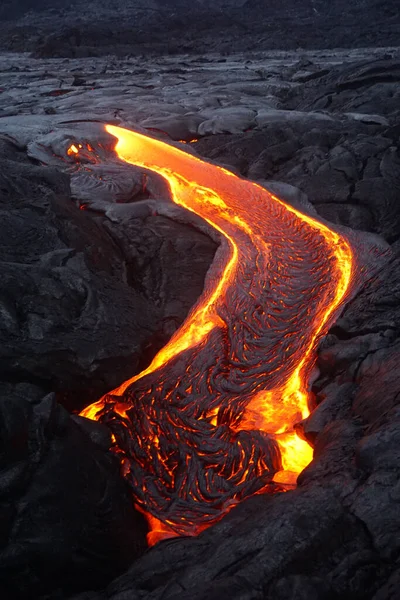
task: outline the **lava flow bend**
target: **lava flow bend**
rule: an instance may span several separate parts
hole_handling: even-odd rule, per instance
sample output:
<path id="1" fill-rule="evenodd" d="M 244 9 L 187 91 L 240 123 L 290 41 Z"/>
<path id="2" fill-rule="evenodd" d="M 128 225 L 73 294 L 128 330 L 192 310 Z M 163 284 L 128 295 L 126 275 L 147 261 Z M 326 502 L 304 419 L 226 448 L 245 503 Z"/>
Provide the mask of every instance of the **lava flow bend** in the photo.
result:
<path id="1" fill-rule="evenodd" d="M 116 152 L 121 160 L 156 172 L 168 181 L 173 201 L 203 218 L 225 238 L 224 252 L 218 252 L 207 276 L 204 292 L 180 328 L 147 368 L 83 411 L 82 415 L 107 423 L 113 432 L 114 448 L 121 458 L 123 474 L 131 485 L 136 506 L 147 515 L 151 527 L 150 544 L 169 535 L 195 535 L 218 520 L 235 504 L 253 494 L 295 481 L 297 475 L 312 459 L 311 447 L 294 433 L 293 424 L 308 416 L 308 388 L 317 343 L 327 329 L 350 290 L 355 261 L 348 240 L 317 220 L 288 205 L 257 184 L 243 179 L 220 167 L 207 163 L 164 142 L 114 126 L 106 126 L 106 131 L 117 138 Z"/>

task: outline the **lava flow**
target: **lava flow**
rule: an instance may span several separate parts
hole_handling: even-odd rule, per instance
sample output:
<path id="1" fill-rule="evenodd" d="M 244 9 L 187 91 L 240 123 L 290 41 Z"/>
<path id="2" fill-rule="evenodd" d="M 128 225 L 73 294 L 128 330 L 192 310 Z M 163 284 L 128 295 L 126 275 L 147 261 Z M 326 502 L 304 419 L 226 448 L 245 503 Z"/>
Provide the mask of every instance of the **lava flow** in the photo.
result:
<path id="1" fill-rule="evenodd" d="M 151 529 L 150 544 L 168 535 L 195 535 L 222 517 L 232 506 L 250 495 L 279 487 L 278 482 L 291 483 L 312 458 L 311 447 L 294 432 L 294 424 L 308 416 L 308 388 L 317 342 L 326 331 L 350 291 L 355 259 L 348 241 L 324 224 L 288 205 L 257 184 L 242 179 L 222 168 L 205 162 L 161 141 L 113 126 L 106 126 L 106 130 L 117 139 L 116 152 L 121 160 L 157 172 L 168 181 L 173 201 L 200 216 L 219 232 L 226 241 L 218 252 L 206 279 L 204 292 L 181 327 L 146 369 L 82 412 L 84 416 L 102 421 L 111 428 L 115 440 L 114 449 L 121 457 L 123 473 L 132 487 L 136 505 L 147 514 Z"/>

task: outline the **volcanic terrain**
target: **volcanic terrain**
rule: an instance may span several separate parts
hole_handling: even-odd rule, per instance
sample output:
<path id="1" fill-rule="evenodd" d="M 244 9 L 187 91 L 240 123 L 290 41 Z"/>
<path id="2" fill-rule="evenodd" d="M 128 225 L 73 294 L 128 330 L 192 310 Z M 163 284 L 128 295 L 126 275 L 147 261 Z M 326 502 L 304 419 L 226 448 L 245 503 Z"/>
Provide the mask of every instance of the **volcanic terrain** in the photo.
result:
<path id="1" fill-rule="evenodd" d="M 399 493 L 400 227 L 400 52 L 396 47 L 366 49 L 217 52 L 151 56 L 33 57 L 26 53 L 0 54 L 0 247 L 1 512 L 0 593 L 5 599 L 114 600 L 293 599 L 384 600 L 398 597 L 400 540 Z M 300 388 L 310 411 L 291 411 L 290 431 L 310 451 L 297 480 L 272 477 L 284 471 L 277 429 L 268 428 L 252 395 L 267 391 L 266 403 L 287 384 L 304 355 L 308 360 Z M 210 487 L 201 487 L 204 460 L 187 467 L 191 496 L 200 488 L 194 518 L 200 527 L 177 526 L 188 514 L 165 493 L 157 510 L 151 504 L 172 468 L 174 486 L 185 457 L 209 454 L 220 469 L 222 457 L 234 457 L 237 441 L 260 452 L 246 455 L 254 471 L 243 496 L 236 490 L 245 480 L 235 457 Z M 172 348 L 210 296 L 212 308 L 202 321 L 213 350 L 204 349 L 201 335 L 161 365 L 156 358 Z M 150 140 L 151 153 L 115 151 L 116 133 L 129 129 Z M 189 384 L 202 389 L 196 378 L 219 363 L 219 369 L 200 405 L 186 402 Z M 172 421 L 139 448 L 157 410 Z M 107 408 L 96 422 L 78 414 L 104 396 Z M 200 193 L 222 211 L 217 218 L 197 211 Z M 351 259 L 346 286 L 336 253 L 339 246 Z M 262 373 L 262 385 L 241 377 L 248 365 Z M 167 514 L 173 537 L 153 535 Z M 328 302 L 334 306 L 318 331 L 316 317 Z M 233 246 L 226 235 L 240 241 L 237 268 L 233 277 Z M 165 143 L 177 162 L 154 158 Z M 215 518 L 207 519 L 203 510 L 204 488 Z M 227 272 L 228 293 L 212 296 Z M 335 252 L 322 233 L 324 227 L 333 232 Z M 226 370 L 226 347 L 237 370 Z M 283 296 L 287 313 L 273 312 Z M 164 403 L 174 386 L 173 411 Z M 300 337 L 313 330 L 311 346 Z M 300 255 L 303 270 L 296 271 L 295 260 Z M 204 353 L 186 354 L 199 344 Z M 147 493 L 139 492 L 140 482 L 146 480 Z M 193 169 L 189 187 L 186 163 Z M 177 430 L 185 443 L 176 444 Z M 238 404 L 226 404 L 233 394 Z"/>

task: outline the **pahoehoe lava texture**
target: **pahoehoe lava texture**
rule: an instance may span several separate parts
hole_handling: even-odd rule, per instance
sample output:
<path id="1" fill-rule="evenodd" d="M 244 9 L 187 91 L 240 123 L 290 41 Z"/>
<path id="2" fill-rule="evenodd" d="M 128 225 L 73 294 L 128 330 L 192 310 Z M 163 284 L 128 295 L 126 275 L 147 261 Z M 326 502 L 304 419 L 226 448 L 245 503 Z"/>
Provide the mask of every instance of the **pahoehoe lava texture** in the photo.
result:
<path id="1" fill-rule="evenodd" d="M 232 499 L 238 501 L 264 487 L 281 468 L 279 451 L 274 440 L 261 431 L 240 431 L 240 422 L 246 406 L 257 391 L 274 389 L 296 365 L 296 358 L 304 352 L 309 341 L 305 335 L 298 341 L 298 331 L 308 331 L 322 300 L 332 299 L 331 267 L 334 257 L 329 255 L 323 237 L 317 235 L 306 225 L 299 230 L 299 219 L 272 201 L 258 213 L 254 196 L 252 210 L 255 221 L 261 222 L 271 249 L 269 256 L 261 255 L 247 239 L 247 256 L 241 254 L 234 284 L 230 286 L 215 309 L 224 326 L 213 331 L 208 340 L 180 355 L 166 365 L 128 387 L 122 397 L 106 395 L 106 415 L 102 418 L 115 434 L 124 459 L 124 470 L 136 497 L 150 512 L 182 534 L 196 532 L 203 524 L 215 521 Z M 211 423 L 211 415 L 218 413 L 216 426 Z M 121 416 L 122 401 L 125 415 Z M 118 410 L 112 410 L 116 401 Z M 300 410 L 296 419 L 302 419 Z"/>
<path id="2" fill-rule="evenodd" d="M 309 341 L 305 334 L 298 340 L 298 331 L 308 331 L 322 300 L 332 299 L 331 265 L 334 261 L 321 235 L 316 235 L 307 224 L 299 228 L 299 219 L 272 201 L 256 210 L 257 200 L 252 196 L 252 213 L 254 221 L 261 224 L 258 235 L 266 234 L 270 251 L 269 255 L 261 254 L 248 239 L 240 258 L 234 284 L 227 289 L 215 310 L 225 325 L 213 331 L 209 339 L 194 349 L 188 350 L 155 372 L 134 383 L 120 397 L 106 396 L 106 415 L 102 418 L 113 430 L 125 460 L 124 469 L 136 497 L 150 512 L 182 534 L 195 533 L 203 524 L 215 521 L 232 500 L 238 501 L 264 487 L 281 468 L 280 454 L 275 441 L 262 431 L 238 431 L 245 407 L 258 391 L 273 389 L 293 369 L 299 356 L 305 351 Z M 216 426 L 211 423 L 211 415 L 218 413 Z M 126 416 L 119 415 L 123 402 Z M 118 402 L 117 410 L 113 410 L 114 402 Z"/>
<path id="3" fill-rule="evenodd" d="M 143 373 L 82 413 L 99 418 L 110 426 L 116 438 L 116 451 L 122 456 L 124 473 L 131 485 L 136 501 L 148 512 L 180 534 L 197 533 L 220 517 L 228 507 L 265 487 L 282 467 L 279 450 L 283 451 L 284 469 L 296 471 L 305 466 L 311 457 L 301 465 L 300 448 L 287 450 L 285 436 L 295 422 L 308 415 L 305 389 L 313 361 L 311 350 L 343 301 L 359 283 L 357 260 L 344 236 L 332 232 L 324 225 L 286 205 L 263 188 L 160 142 L 119 128 L 106 128 L 119 139 L 116 151 L 123 160 L 163 173 L 170 183 L 172 196 L 176 202 L 201 216 L 225 235 L 230 244 L 217 257 L 203 294 L 181 329 Z M 261 392 L 266 396 L 259 401 L 258 414 L 249 425 L 245 417 L 246 409 Z"/>

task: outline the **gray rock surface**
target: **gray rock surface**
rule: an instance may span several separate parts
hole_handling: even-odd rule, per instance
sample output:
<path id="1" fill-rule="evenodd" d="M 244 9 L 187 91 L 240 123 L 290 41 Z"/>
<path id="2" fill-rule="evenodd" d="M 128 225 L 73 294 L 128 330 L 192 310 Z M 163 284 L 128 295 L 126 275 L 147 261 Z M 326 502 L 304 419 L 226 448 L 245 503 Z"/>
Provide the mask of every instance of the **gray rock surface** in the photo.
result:
<path id="1" fill-rule="evenodd" d="M 134 510 L 129 493 L 119 474 L 118 460 L 106 452 L 110 442 L 110 435 L 106 428 L 71 415 L 55 401 L 54 394 L 43 395 L 41 389 L 31 384 L 5 384 L 1 385 L 0 418 L 0 495 L 1 517 L 0 566 L 0 591 L 2 599 L 53 597 L 104 584 L 124 570 L 144 550 L 146 526 L 143 517 Z M 136 533 L 127 535 L 127 529 Z"/>
<path id="2" fill-rule="evenodd" d="M 77 394 L 86 405 L 88 398 L 95 399 L 138 369 L 166 342 L 182 320 L 201 291 L 203 278 L 217 246 L 202 233 L 149 210 L 140 215 L 132 213 L 116 215 L 111 219 L 79 209 L 79 201 L 72 200 L 69 177 L 62 172 L 35 164 L 11 143 L 3 141 L 2 172 L 0 176 L 2 200 L 1 271 L 2 287 L 0 309 L 2 316 L 0 335 L 2 340 L 0 378 L 6 381 L 33 381 L 66 397 L 74 397 L 75 408 L 79 408 Z M 179 271 L 179 288 L 175 290 L 173 283 Z M 138 188 L 130 191 L 132 199 L 142 190 Z"/>

